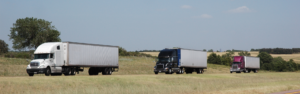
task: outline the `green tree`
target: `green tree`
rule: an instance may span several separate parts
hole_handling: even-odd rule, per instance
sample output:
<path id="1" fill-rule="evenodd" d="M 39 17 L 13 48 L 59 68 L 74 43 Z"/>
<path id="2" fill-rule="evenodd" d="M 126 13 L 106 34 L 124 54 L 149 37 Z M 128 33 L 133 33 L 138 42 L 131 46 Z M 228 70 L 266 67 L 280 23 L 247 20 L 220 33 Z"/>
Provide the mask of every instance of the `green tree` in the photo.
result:
<path id="1" fill-rule="evenodd" d="M 41 44 L 45 42 L 58 42 L 62 40 L 59 38 L 60 32 L 55 28 L 56 27 L 51 25 L 52 22 L 47 21 L 43 19 L 31 18 L 27 17 L 25 18 L 21 18 L 16 20 L 16 23 L 14 23 L 10 30 L 10 35 L 8 35 L 12 41 L 13 43 L 13 48 L 16 49 L 31 48 L 35 48 L 35 49 Z"/>
<path id="2" fill-rule="evenodd" d="M 240 56 L 250 56 L 251 54 L 246 51 L 242 51 L 237 54 Z"/>
<path id="3" fill-rule="evenodd" d="M 207 61 L 208 63 L 217 64 L 222 64 L 221 60 L 222 62 L 221 57 L 222 56 L 215 54 L 217 53 L 211 53 L 208 57 Z"/>
<path id="4" fill-rule="evenodd" d="M 8 46 L 8 44 L 4 43 L 6 42 L 0 39 L 0 54 L 5 53 L 7 53 L 9 49 Z"/>
<path id="5" fill-rule="evenodd" d="M 120 47 L 119 48 L 119 56 L 126 56 L 130 54 L 124 49 L 125 48 Z"/>
<path id="6" fill-rule="evenodd" d="M 206 49 L 203 49 L 203 51 L 206 51 Z"/>
<path id="7" fill-rule="evenodd" d="M 227 66 L 231 66 L 229 65 L 233 62 L 232 61 L 231 57 L 222 57 L 222 64 Z"/>
<path id="8" fill-rule="evenodd" d="M 262 63 L 271 63 L 273 59 L 273 57 L 269 54 L 266 52 L 262 52 L 260 53 L 258 54 L 260 55 L 256 56 L 260 58 L 260 61 L 262 61 Z"/>
<path id="9" fill-rule="evenodd" d="M 209 49 L 211 50 L 208 50 L 208 52 L 213 52 L 213 49 Z"/>

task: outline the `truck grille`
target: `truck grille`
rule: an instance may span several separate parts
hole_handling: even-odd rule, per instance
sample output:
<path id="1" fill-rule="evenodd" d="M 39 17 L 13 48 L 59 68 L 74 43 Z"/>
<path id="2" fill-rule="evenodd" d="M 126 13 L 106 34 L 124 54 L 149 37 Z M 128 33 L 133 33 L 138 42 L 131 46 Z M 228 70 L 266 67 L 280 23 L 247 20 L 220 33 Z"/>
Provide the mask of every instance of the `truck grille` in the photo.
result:
<path id="1" fill-rule="evenodd" d="M 237 69 L 237 66 L 235 65 L 232 66 L 233 69 Z"/>
<path id="2" fill-rule="evenodd" d="M 35 67 L 39 66 L 39 63 L 37 62 L 31 62 L 30 65 L 31 67 Z"/>
<path id="3" fill-rule="evenodd" d="M 164 66 L 162 65 L 157 65 L 158 70 L 160 68 L 164 68 Z"/>

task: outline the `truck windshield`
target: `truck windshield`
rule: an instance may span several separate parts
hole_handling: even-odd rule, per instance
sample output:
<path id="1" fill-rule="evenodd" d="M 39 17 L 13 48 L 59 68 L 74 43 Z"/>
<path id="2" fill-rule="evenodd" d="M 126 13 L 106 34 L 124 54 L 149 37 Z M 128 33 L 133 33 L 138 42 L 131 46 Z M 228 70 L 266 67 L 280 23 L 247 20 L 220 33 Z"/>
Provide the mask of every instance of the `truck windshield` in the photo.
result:
<path id="1" fill-rule="evenodd" d="M 49 54 L 34 54 L 34 59 L 48 59 L 49 58 Z"/>
<path id="2" fill-rule="evenodd" d="M 162 63 L 166 63 L 170 62 L 170 59 L 168 58 L 160 58 L 159 57 L 158 62 Z"/>
<path id="3" fill-rule="evenodd" d="M 241 62 L 233 62 L 233 64 L 241 64 Z"/>

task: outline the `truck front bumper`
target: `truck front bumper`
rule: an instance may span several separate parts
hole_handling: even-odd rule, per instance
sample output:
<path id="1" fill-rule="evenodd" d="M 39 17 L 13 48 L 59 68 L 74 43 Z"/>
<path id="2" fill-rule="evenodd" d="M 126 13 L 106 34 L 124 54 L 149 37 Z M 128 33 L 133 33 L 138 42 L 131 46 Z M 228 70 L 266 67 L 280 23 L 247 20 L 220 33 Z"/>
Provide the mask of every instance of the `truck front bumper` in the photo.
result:
<path id="1" fill-rule="evenodd" d="M 167 70 L 163 69 L 154 69 L 154 72 L 159 72 L 157 73 L 163 72 L 167 72 Z"/>
<path id="2" fill-rule="evenodd" d="M 243 69 L 230 69 L 230 72 L 238 72 L 245 71 Z"/>
<path id="3" fill-rule="evenodd" d="M 28 73 L 41 74 L 46 72 L 46 68 L 38 68 L 36 69 L 25 69 L 27 70 L 27 74 Z"/>

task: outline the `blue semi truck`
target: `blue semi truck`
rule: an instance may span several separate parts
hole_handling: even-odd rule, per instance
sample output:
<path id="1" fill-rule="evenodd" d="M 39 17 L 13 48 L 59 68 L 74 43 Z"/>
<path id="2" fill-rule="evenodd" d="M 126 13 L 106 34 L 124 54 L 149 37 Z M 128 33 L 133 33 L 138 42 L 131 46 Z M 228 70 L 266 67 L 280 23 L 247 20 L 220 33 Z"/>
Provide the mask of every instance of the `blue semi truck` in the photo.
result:
<path id="1" fill-rule="evenodd" d="M 154 67 L 154 73 L 156 74 L 160 73 L 171 74 L 175 73 L 178 74 L 183 74 L 185 71 L 187 75 L 188 74 L 193 72 L 197 72 L 199 74 L 203 73 L 205 68 L 206 70 L 207 68 L 207 52 L 198 50 L 186 49 L 181 48 L 171 49 L 166 48 L 166 49 L 161 50 L 156 61 L 156 65 Z"/>

